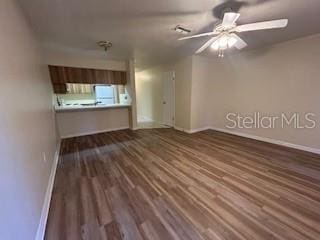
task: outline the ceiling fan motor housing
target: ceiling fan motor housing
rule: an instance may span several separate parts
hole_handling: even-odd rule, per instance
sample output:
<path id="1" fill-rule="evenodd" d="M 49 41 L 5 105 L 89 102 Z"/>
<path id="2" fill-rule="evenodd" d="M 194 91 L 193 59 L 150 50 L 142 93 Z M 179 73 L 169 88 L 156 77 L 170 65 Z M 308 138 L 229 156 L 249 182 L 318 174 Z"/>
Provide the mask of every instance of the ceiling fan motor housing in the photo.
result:
<path id="1" fill-rule="evenodd" d="M 225 13 L 234 12 L 235 12 L 231 7 L 227 7 L 223 9 L 222 8 L 221 14 L 220 18 L 221 17 L 222 20 L 224 17 Z"/>

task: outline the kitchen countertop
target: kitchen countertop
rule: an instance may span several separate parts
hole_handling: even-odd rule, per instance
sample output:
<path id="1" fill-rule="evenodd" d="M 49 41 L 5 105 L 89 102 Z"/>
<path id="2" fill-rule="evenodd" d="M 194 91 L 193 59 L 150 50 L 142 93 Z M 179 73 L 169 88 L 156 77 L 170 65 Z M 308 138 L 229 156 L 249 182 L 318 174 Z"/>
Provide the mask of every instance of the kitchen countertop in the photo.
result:
<path id="1" fill-rule="evenodd" d="M 106 109 L 119 108 L 127 108 L 132 106 L 129 104 L 109 104 L 107 105 L 71 105 L 55 106 L 55 110 L 56 112 L 73 111 L 77 111 L 94 110 Z"/>

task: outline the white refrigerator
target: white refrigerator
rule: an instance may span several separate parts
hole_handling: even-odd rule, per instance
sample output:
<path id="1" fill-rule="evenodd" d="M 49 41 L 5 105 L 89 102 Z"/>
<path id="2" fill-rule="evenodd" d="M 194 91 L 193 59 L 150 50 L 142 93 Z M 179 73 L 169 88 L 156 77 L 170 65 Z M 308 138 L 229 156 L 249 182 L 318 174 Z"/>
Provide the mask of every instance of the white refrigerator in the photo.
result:
<path id="1" fill-rule="evenodd" d="M 96 102 L 98 102 L 98 104 L 106 105 L 110 104 L 114 104 L 115 102 L 114 91 L 114 87 L 111 85 L 97 85 L 96 84 L 95 89 Z"/>

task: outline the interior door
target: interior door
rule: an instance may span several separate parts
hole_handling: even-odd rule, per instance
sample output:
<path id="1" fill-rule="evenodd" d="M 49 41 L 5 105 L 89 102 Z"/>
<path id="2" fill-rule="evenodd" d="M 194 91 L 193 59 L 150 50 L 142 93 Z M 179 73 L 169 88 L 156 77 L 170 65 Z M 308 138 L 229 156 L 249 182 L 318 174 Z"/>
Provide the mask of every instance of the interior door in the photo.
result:
<path id="1" fill-rule="evenodd" d="M 174 72 L 170 71 L 172 72 L 165 72 L 163 76 L 163 124 L 167 126 L 174 126 L 174 114 L 175 110 L 174 109 L 174 98 L 175 100 L 174 91 L 174 82 L 175 76 Z"/>

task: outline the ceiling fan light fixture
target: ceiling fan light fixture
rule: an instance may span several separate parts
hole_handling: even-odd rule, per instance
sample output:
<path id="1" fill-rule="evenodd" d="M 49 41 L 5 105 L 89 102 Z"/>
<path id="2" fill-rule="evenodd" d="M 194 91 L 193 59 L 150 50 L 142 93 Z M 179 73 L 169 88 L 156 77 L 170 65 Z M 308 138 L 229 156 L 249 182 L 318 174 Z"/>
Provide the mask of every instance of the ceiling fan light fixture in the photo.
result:
<path id="1" fill-rule="evenodd" d="M 228 47 L 229 36 L 225 35 L 223 35 L 219 40 L 219 44 L 221 49 L 227 49 Z"/>
<path id="2" fill-rule="evenodd" d="M 213 50 L 218 51 L 219 57 L 224 57 L 224 51 L 230 48 L 234 47 L 239 50 L 241 50 L 249 45 L 235 33 L 272 29 L 277 29 L 286 27 L 288 24 L 288 19 L 282 19 L 267 21 L 244 24 L 245 25 L 238 25 L 237 22 L 240 16 L 240 14 L 232 11 L 232 9 L 226 9 L 223 14 L 223 18 L 222 23 L 215 27 L 211 32 L 207 32 L 185 37 L 177 39 L 180 40 L 184 40 L 196 38 L 212 36 L 210 40 L 203 44 L 196 52 L 196 55 L 204 51 L 210 46 Z"/>
<path id="3" fill-rule="evenodd" d="M 219 50 L 220 46 L 219 41 L 216 41 L 212 43 L 211 48 L 216 51 Z"/>
<path id="4" fill-rule="evenodd" d="M 211 48 L 216 51 L 219 50 L 225 50 L 232 47 L 236 44 L 237 40 L 237 39 L 232 36 L 226 34 L 222 36 L 214 42 L 212 43 Z"/>
<path id="5" fill-rule="evenodd" d="M 236 44 L 237 40 L 236 38 L 231 36 L 230 38 L 229 36 L 228 43 L 228 47 L 231 48 Z"/>

